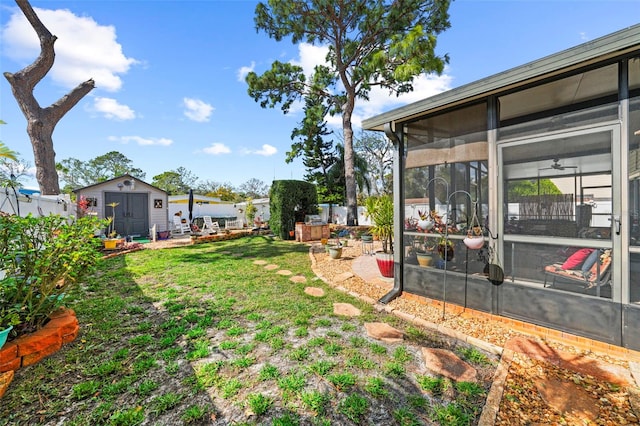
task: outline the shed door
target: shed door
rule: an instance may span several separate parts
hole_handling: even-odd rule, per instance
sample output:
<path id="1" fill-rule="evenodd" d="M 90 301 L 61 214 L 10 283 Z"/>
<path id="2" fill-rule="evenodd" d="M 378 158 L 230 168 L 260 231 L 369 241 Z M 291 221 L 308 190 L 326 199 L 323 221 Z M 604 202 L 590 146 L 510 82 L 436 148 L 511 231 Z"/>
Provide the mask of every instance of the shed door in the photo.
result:
<path id="1" fill-rule="evenodd" d="M 113 215 L 111 208 L 107 205 L 113 202 L 120 203 L 115 209 L 115 221 L 114 223 L 116 232 L 123 236 L 147 236 L 149 229 L 148 198 L 148 194 L 144 193 L 131 193 L 107 192 L 105 195 L 105 217 L 109 217 Z"/>

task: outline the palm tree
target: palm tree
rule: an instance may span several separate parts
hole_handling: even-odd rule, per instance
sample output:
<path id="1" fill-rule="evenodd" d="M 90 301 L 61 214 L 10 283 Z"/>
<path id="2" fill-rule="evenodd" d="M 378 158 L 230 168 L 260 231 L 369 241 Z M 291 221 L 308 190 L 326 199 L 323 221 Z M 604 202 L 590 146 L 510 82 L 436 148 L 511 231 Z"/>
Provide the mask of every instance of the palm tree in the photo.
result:
<path id="1" fill-rule="evenodd" d="M 344 168 L 345 164 L 344 160 L 345 156 L 344 146 L 340 143 L 336 144 L 337 160 L 328 170 L 328 180 L 333 183 L 342 185 L 342 187 L 345 187 L 345 173 Z M 368 165 L 364 158 L 355 153 L 354 163 L 356 184 L 359 191 L 361 193 L 366 189 L 367 194 L 370 194 L 371 188 L 369 180 L 367 179 L 368 171 Z M 345 189 L 344 199 L 346 199 L 346 191 Z"/>
<path id="2" fill-rule="evenodd" d="M 14 161 L 18 161 L 17 158 L 17 154 L 13 151 L 8 148 L 4 143 L 0 142 L 0 158 L 5 158 Z"/>

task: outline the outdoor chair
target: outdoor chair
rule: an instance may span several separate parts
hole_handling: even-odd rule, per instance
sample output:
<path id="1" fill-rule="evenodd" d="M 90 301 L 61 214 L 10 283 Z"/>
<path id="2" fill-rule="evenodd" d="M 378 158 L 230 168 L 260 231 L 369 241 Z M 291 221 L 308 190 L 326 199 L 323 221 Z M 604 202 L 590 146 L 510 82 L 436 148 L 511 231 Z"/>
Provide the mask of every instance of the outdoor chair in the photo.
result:
<path id="1" fill-rule="evenodd" d="M 182 235 L 186 233 L 190 233 L 191 232 L 191 228 L 189 224 L 187 222 L 183 222 L 181 216 L 175 216 L 173 217 L 174 227 L 174 232 L 178 233 Z"/>
<path id="2" fill-rule="evenodd" d="M 571 283 L 580 284 L 586 290 L 596 287 L 599 293 L 600 287 L 609 283 L 611 278 L 611 266 L 612 257 L 610 249 L 604 250 L 593 249 L 583 260 L 578 259 L 585 254 L 579 250 L 571 256 L 563 263 L 557 263 L 545 266 L 545 279 L 544 286 L 547 287 L 549 278 L 553 279 L 549 285 L 553 287 L 557 283 Z M 567 265 L 572 262 L 572 257 L 578 261 L 570 265 Z"/>
<path id="3" fill-rule="evenodd" d="M 220 227 L 218 222 L 216 221 L 212 221 L 212 220 L 211 216 L 203 216 L 203 226 L 201 230 L 203 233 L 208 232 L 213 234 L 217 234 L 220 230 Z"/>

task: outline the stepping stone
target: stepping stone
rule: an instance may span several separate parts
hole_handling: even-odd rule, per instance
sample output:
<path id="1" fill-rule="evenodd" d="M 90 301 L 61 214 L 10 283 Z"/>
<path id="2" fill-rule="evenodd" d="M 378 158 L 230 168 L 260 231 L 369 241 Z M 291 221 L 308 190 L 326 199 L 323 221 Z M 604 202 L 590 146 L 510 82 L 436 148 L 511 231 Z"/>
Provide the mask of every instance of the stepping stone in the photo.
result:
<path id="1" fill-rule="evenodd" d="M 291 281 L 295 283 L 305 283 L 307 280 L 305 276 L 299 275 L 295 275 L 290 278 L 290 282 Z"/>
<path id="2" fill-rule="evenodd" d="M 351 272 L 346 272 L 339 274 L 333 279 L 337 282 L 343 282 L 353 277 L 355 275 Z"/>
<path id="3" fill-rule="evenodd" d="M 233 252 L 232 257 L 241 257 L 245 254 L 241 253 L 234 253 Z"/>
<path id="4" fill-rule="evenodd" d="M 477 375 L 476 369 L 471 366 L 449 350 L 444 349 L 422 348 L 422 352 L 426 367 L 435 373 L 446 377 L 456 381 L 475 382 Z"/>
<path id="5" fill-rule="evenodd" d="M 229 255 L 233 252 L 229 251 L 221 251 L 220 253 L 222 254 Z"/>
<path id="6" fill-rule="evenodd" d="M 304 291 L 307 294 L 316 297 L 320 297 L 324 296 L 325 293 L 323 289 L 315 287 L 306 287 Z"/>
<path id="7" fill-rule="evenodd" d="M 289 270 L 281 270 L 277 271 L 277 274 L 281 275 L 286 276 L 292 275 L 292 272 Z"/>
<path id="8" fill-rule="evenodd" d="M 357 308 L 351 304 L 347 303 L 333 303 L 334 310 L 334 314 L 339 315 L 352 317 L 361 315 L 361 310 Z"/>
<path id="9" fill-rule="evenodd" d="M 380 322 L 378 323 L 365 323 L 364 325 L 368 335 L 373 338 L 383 341 L 387 343 L 394 343 L 403 341 L 403 333 L 399 330 L 396 329 L 385 323 Z"/>
<path id="10" fill-rule="evenodd" d="M 3 373 L 0 373 L 0 398 L 2 398 L 9 386 L 14 377 L 14 373 L 13 369 Z"/>
<path id="11" fill-rule="evenodd" d="M 253 264 L 258 265 L 266 265 L 268 262 L 264 260 L 255 260 L 253 263 Z"/>
<path id="12" fill-rule="evenodd" d="M 535 382 L 535 386 L 543 399 L 547 404 L 564 415 L 569 415 L 575 418 L 575 424 L 590 424 L 598 418 L 600 413 L 599 409 L 595 403 L 593 398 L 586 390 L 572 382 L 562 381 L 552 378 L 544 378 Z"/>
<path id="13" fill-rule="evenodd" d="M 267 270 L 273 270 L 278 269 L 279 266 L 274 264 L 270 264 L 263 267 Z"/>

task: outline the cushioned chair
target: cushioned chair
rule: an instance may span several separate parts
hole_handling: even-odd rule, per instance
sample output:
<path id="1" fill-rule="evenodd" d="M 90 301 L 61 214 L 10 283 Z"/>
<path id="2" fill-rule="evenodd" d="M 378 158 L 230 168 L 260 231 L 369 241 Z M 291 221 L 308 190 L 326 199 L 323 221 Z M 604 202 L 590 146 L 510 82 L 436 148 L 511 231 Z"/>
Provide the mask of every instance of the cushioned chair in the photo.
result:
<path id="1" fill-rule="evenodd" d="M 610 268 L 612 257 L 610 248 L 606 250 L 588 249 L 580 249 L 583 250 L 590 250 L 586 257 L 584 251 L 578 251 L 571 256 L 563 264 L 557 263 L 545 266 L 545 280 L 544 285 L 546 288 L 548 284 L 552 286 L 557 282 L 581 284 L 584 289 L 599 288 L 604 285 L 609 283 L 611 276 L 611 268 Z M 549 279 L 552 279 L 551 283 L 547 283 Z"/>

